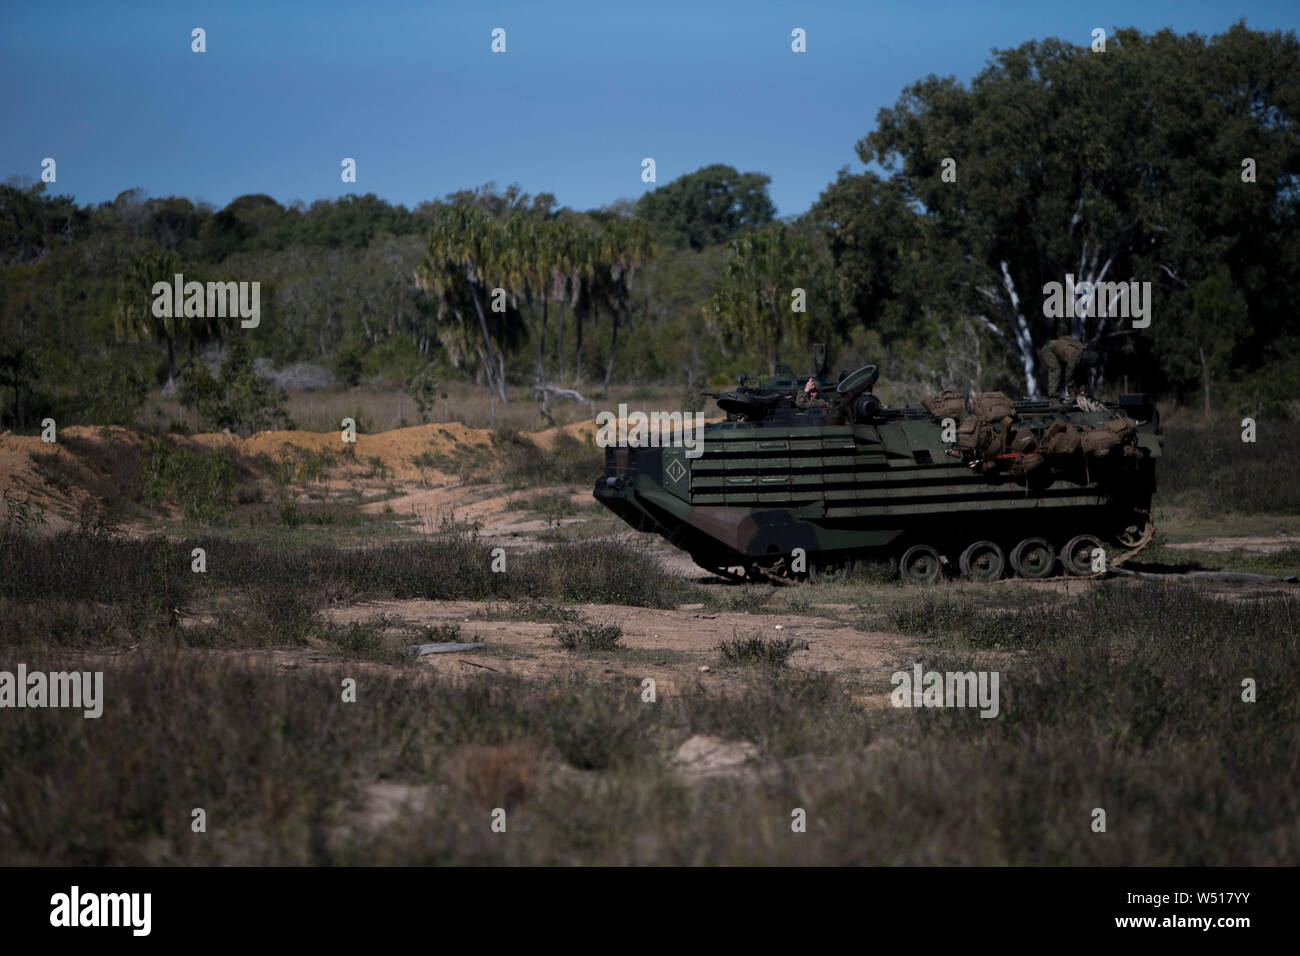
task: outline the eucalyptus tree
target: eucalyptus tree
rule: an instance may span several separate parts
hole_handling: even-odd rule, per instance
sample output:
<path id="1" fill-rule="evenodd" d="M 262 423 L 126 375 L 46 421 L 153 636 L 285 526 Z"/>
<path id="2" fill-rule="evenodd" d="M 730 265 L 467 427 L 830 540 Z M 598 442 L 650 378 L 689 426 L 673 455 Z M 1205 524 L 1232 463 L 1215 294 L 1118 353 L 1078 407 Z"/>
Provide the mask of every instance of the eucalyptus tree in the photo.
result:
<path id="1" fill-rule="evenodd" d="M 726 164 L 713 164 L 684 175 L 642 195 L 636 204 L 637 217 L 648 224 L 651 231 L 668 246 L 687 247 L 698 250 L 727 241 L 742 230 L 764 226 L 774 219 L 775 208 L 767 192 L 770 176 L 755 172 L 741 173 Z"/>
<path id="2" fill-rule="evenodd" d="M 1094 308 L 1059 316 L 1046 307 L 1047 285 L 1072 275 L 1077 289 L 1103 282 L 1150 283 L 1155 301 L 1151 331 L 1132 338 L 1139 352 L 1179 347 L 1186 318 L 1195 309 L 1195 286 L 1224 262 L 1252 313 L 1269 312 L 1295 329 L 1294 312 L 1277 290 L 1292 286 L 1300 258 L 1294 253 L 1300 171 L 1300 126 L 1293 115 L 1300 98 L 1300 48 L 1293 33 L 1256 33 L 1238 24 L 1215 38 L 1122 30 L 1109 37 L 1104 52 L 1050 38 L 1000 52 L 968 86 L 933 75 L 907 87 L 895 106 L 880 110 L 876 129 L 856 145 L 860 159 L 902 169 L 897 181 L 931 241 L 924 256 L 959 278 L 961 307 L 1004 343 L 1018 365 L 1027 394 L 1038 394 L 1036 349 L 1057 333 L 1093 338 L 1115 331 L 1116 317 Z M 1285 265 L 1269 273 L 1260 263 L 1280 254 Z"/>

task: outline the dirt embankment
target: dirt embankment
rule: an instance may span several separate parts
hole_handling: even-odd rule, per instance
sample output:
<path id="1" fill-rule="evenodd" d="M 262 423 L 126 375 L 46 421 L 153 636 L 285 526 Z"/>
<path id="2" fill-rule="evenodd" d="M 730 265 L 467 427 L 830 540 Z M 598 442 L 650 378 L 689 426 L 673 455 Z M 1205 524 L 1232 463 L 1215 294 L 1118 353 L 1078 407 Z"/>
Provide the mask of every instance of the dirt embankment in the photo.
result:
<path id="1" fill-rule="evenodd" d="M 357 467 L 380 466 L 386 482 L 408 492 L 411 500 L 395 499 L 390 506 L 407 513 L 413 507 L 442 507 L 466 496 L 426 494 L 434 486 L 445 488 L 455 481 L 436 465 L 468 452 L 492 453 L 492 431 L 470 428 L 458 422 L 415 426 L 374 434 L 357 434 L 355 444 L 343 443 L 342 432 L 276 431 L 258 432 L 246 438 L 226 433 L 199 433 L 180 439 L 207 448 L 230 448 L 249 459 L 263 456 L 275 460 L 293 452 L 339 455 L 326 483 L 352 479 Z M 73 523 L 81 506 L 93 497 L 86 487 L 90 479 L 107 477 L 92 456 L 84 454 L 83 443 L 140 445 L 146 433 L 118 426 L 101 427 L 71 426 L 57 432 L 62 441 L 46 443 L 38 436 L 0 434 L 0 491 L 25 497 L 45 511 L 48 531 L 58 530 Z M 583 442 L 595 436 L 595 423 L 581 422 L 524 435 L 543 450 L 551 450 L 560 432 Z M 49 456 L 67 480 L 53 483 L 31 456 Z M 66 439 L 75 439 L 83 454 L 69 447 Z"/>

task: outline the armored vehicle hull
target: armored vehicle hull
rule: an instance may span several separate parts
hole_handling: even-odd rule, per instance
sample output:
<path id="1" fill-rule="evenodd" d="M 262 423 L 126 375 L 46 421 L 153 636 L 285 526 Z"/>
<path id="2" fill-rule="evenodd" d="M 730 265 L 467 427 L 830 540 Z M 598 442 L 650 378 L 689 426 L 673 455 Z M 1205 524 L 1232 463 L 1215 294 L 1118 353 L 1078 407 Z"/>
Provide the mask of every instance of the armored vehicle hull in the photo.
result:
<path id="1" fill-rule="evenodd" d="M 856 393 L 804 409 L 760 389 L 727 396 L 728 420 L 704 426 L 699 457 L 689 458 L 685 447 L 607 446 L 605 471 L 596 484 L 594 497 L 637 530 L 658 533 L 704 568 L 731 578 L 835 576 L 858 560 L 892 560 L 905 580 L 928 582 L 948 571 L 985 581 L 1009 574 L 1035 578 L 1060 573 L 1089 574 L 1127 559 L 1147 544 L 1154 529 L 1149 518 L 1160 444 L 1155 410 L 1144 396 L 1127 396 L 1116 404 L 1091 403 L 1090 410 L 1046 402 L 1017 402 L 1001 427 L 1031 449 L 1052 427 L 1086 433 L 1118 420 L 1131 424 L 1128 446 L 1103 457 L 1033 450 L 1029 456 L 1000 447 L 964 453 L 953 438 L 956 419 L 941 420 L 922 407 L 886 409 Z M 742 412 L 763 409 L 757 421 Z"/>

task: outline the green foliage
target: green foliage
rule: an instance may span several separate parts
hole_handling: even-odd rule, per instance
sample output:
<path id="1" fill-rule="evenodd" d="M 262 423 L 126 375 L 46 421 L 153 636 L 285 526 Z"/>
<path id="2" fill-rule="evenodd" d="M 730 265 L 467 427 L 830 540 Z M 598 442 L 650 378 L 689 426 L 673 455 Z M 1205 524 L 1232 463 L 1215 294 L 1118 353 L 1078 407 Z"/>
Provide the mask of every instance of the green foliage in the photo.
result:
<path id="1" fill-rule="evenodd" d="M 986 608 L 973 604 L 926 597 L 918 603 L 896 608 L 890 615 L 890 623 L 904 634 L 917 635 L 933 640 L 958 640 L 977 647 L 998 648 L 1037 647 L 1045 641 L 1058 640 L 1065 631 L 1076 626 L 1077 610 L 1067 610 L 1050 600 L 1019 608 Z"/>
<path id="2" fill-rule="evenodd" d="M 181 406 L 196 410 L 206 425 L 218 429 L 228 429 L 245 437 L 259 430 L 293 428 L 285 410 L 286 394 L 255 373 L 248 349 L 241 339 L 234 338 L 229 343 L 225 357 L 215 378 L 199 363 L 188 366 L 182 374 L 179 395 Z"/>
<path id="3" fill-rule="evenodd" d="M 363 372 L 363 364 L 362 357 L 358 348 L 355 344 L 349 344 L 341 349 L 337 354 L 334 364 L 334 372 L 342 383 L 348 386 L 355 386 L 360 383 Z"/>
<path id="4" fill-rule="evenodd" d="M 1268 363 L 1260 369 L 1244 374 L 1227 386 L 1223 403 L 1237 415 L 1277 421 L 1300 418 L 1300 366 L 1290 357 L 1300 352 L 1300 341 L 1280 339 L 1269 348 Z"/>
<path id="5" fill-rule="evenodd" d="M 743 229 L 764 226 L 774 218 L 775 208 L 766 191 L 771 178 L 758 172 L 739 173 L 731 166 L 714 164 L 682 176 L 642 196 L 636 207 L 636 214 L 648 224 L 652 232 L 666 243 L 679 247 L 687 246 L 696 250 L 728 241 Z"/>
<path id="6" fill-rule="evenodd" d="M 192 363 L 195 345 L 211 340 L 233 325 L 233 318 L 227 317 L 182 315 L 172 299 L 171 288 L 175 275 L 184 273 L 186 266 L 180 256 L 171 249 L 156 248 L 132 259 L 120 276 L 113 305 L 114 328 L 119 341 L 135 342 L 152 339 L 166 344 L 167 380 L 171 384 L 175 379 L 175 347 L 178 342 L 188 343 Z M 165 315 L 158 316 L 153 288 L 159 280 L 168 284 Z"/>
<path id="7" fill-rule="evenodd" d="M 1124 323 L 1059 323 L 1041 315 L 1041 286 L 1066 276 L 1153 283 L 1152 328 L 1102 342 L 1104 382 L 1203 403 L 1208 383 L 1212 409 L 1272 416 L 1294 413 L 1300 291 L 1296 172 L 1300 167 L 1300 127 L 1293 118 L 1300 76 L 1300 46 L 1293 32 L 1250 30 L 1240 22 L 1217 36 L 1119 30 L 1103 56 L 1051 37 L 997 52 L 972 82 L 928 77 L 906 86 L 857 145 L 857 158 L 897 176 L 841 172 L 791 232 L 807 245 L 806 264 L 778 281 L 809 293 L 808 315 L 775 317 L 756 277 L 729 276 L 732 289 L 715 289 L 734 241 L 771 225 L 766 175 L 711 164 L 630 201 L 583 213 L 557 206 L 554 195 L 486 185 L 408 210 L 368 194 L 287 206 L 264 194 L 241 195 L 219 211 L 182 197 L 149 198 L 133 189 L 93 208 L 47 192 L 43 182 L 0 185 L 0 426 L 27 430 L 49 414 L 62 425 L 128 420 L 137 387 L 133 374 L 167 382 L 215 330 L 210 322 L 152 316 L 152 283 L 182 270 L 189 279 L 261 277 L 265 318 L 252 347 L 278 367 L 303 361 L 335 368 L 346 383 L 381 377 L 410 382 L 423 417 L 431 410 L 429 389 L 468 376 L 488 384 L 504 402 L 508 384 L 571 386 L 620 377 L 669 383 L 692 391 L 799 350 L 808 334 L 833 342 L 842 368 L 873 361 L 886 366 L 885 383 L 912 379 L 934 387 L 1033 389 L 1038 345 L 1064 331 L 1090 338 Z M 106 355 L 136 370 L 113 377 L 97 365 Z M 506 290 L 505 312 L 489 308 L 494 288 Z M 1242 182 L 1244 157 L 1255 160 L 1256 182 Z M 948 158 L 958 161 L 952 182 L 942 176 Z M 114 347 L 121 339 L 136 346 L 134 358 Z"/>
<path id="8" fill-rule="evenodd" d="M 279 520 L 284 527 L 292 529 L 297 528 L 305 524 L 307 519 L 295 501 L 286 501 L 280 506 L 278 514 Z"/>
<path id="9" fill-rule="evenodd" d="M 417 407 L 420 416 L 421 424 L 429 421 L 430 412 L 435 409 L 440 395 L 437 379 L 433 373 L 433 367 L 428 365 L 420 371 L 408 379 L 405 384 L 406 393 L 411 396 Z"/>
<path id="10" fill-rule="evenodd" d="M 141 455 L 141 472 L 146 502 L 154 506 L 166 500 L 175 503 L 189 520 L 206 523 L 218 520 L 233 507 L 234 468 L 229 456 L 220 451 L 204 451 L 188 448 L 162 437 L 146 436 Z"/>
<path id="11" fill-rule="evenodd" d="M 1098 645 L 1130 633 L 1140 634 L 1153 645 L 1183 643 L 1207 648 L 1233 635 L 1278 633 L 1283 627 L 1276 611 L 1288 601 L 1237 605 L 1181 584 L 1153 584 L 1135 588 L 1128 583 L 1111 581 L 1072 599 L 1040 598 L 1007 607 L 1003 604 L 985 607 L 975 603 L 929 597 L 890 612 L 891 624 L 905 634 L 972 648 L 1000 649 Z"/>
<path id="12" fill-rule="evenodd" d="M 346 658 L 367 660 L 388 663 L 398 663 L 408 656 L 386 638 L 385 633 L 391 623 L 382 616 L 367 621 L 356 621 L 341 625 L 327 625 L 319 628 L 324 639 L 343 652 Z"/>
<path id="13" fill-rule="evenodd" d="M 1198 588 L 1115 581 L 1074 597 L 994 588 L 965 607 L 919 600 L 901 623 L 932 641 L 915 661 L 927 670 L 1000 672 L 1000 714 L 986 721 L 972 708 L 893 708 L 888 671 L 911 668 L 913 653 L 880 673 L 806 674 L 764 666 L 731 670 L 722 686 L 682 681 L 672 697 L 648 708 L 623 678 L 525 679 L 480 667 L 449 675 L 413 665 L 401 645 L 459 638 L 454 622 L 421 630 L 378 614 L 333 624 L 321 610 L 341 597 L 430 588 L 443 597 L 504 589 L 526 602 L 517 573 L 471 577 L 486 555 L 475 542 L 449 538 L 408 547 L 279 549 L 218 540 L 171 542 L 76 533 L 6 535 L 0 545 L 0 647 L 31 670 L 102 670 L 112 694 L 99 721 L 38 707 L 0 733 L 0 865 L 485 864 L 500 860 L 500 844 L 479 811 L 517 799 L 530 826 L 515 861 L 536 865 L 759 864 L 893 865 L 900 860 L 951 865 L 1296 865 L 1296 846 L 1282 838 L 1300 817 L 1300 771 L 1295 760 L 1300 712 L 1300 656 L 1293 594 L 1214 595 Z M 194 791 L 242 814 L 230 839 L 201 842 L 159 808 L 191 805 Z M 1078 794 L 1089 787 L 1113 794 L 1134 826 L 1123 841 L 1100 839 L 1080 822 Z M 697 734 L 749 745 L 746 763 L 707 768 L 681 761 L 681 744 Z M 337 689 L 359 659 L 400 665 L 366 670 L 364 719 L 340 719 Z M 431 797 L 379 822 L 366 796 L 379 781 Z M 823 822 L 795 841 L 783 826 L 755 827 L 753 820 L 788 820 L 790 806 L 821 806 Z M 242 649 L 275 649 L 286 667 L 251 667 Z M 188 555 L 195 544 L 209 548 L 209 574 L 191 574 Z M 1258 701 L 1243 702 L 1243 680 L 1260 680 Z M 538 608 L 536 621 L 562 615 L 552 604 Z M 1032 653 L 986 653 L 1022 642 Z M 635 817 L 642 840 L 628 841 L 627 821 Z M 553 563 L 567 575 L 572 554 L 559 553 Z M 639 570 L 624 562 L 613 576 Z"/>
<path id="14" fill-rule="evenodd" d="M 282 488 L 296 482 L 318 482 L 327 478 L 330 470 L 338 461 L 338 455 L 328 450 L 315 450 L 299 446 L 287 445 L 282 448 L 280 457 L 270 465 L 270 474 L 274 483 Z"/>
<path id="15" fill-rule="evenodd" d="M 547 399 L 547 337 L 553 329 L 558 338 L 563 333 L 565 309 L 572 309 L 575 323 L 575 373 L 580 376 L 583 322 L 607 312 L 611 319 L 608 357 L 605 374 L 606 389 L 613 371 L 619 326 L 627 320 L 632 282 L 640 266 L 654 257 L 656 250 L 643 223 L 613 218 L 597 229 L 565 219 L 554 219 L 517 209 L 495 216 L 476 203 L 458 203 L 434 209 L 427 254 L 414 273 L 421 289 L 433 296 L 437 332 L 453 366 L 471 364 L 504 403 L 507 355 L 529 335 L 535 348 L 533 380 L 545 407 Z"/>
<path id="16" fill-rule="evenodd" d="M 24 185 L 11 182 L 0 186 L 0 263 L 29 265 L 41 261 L 52 248 L 65 244 L 80 230 L 85 228 L 89 217 L 87 211 L 78 207 L 71 196 L 45 196 L 47 184 L 42 181 Z"/>
<path id="17" fill-rule="evenodd" d="M 1300 47 L 1294 34 L 1252 32 L 1239 23 L 1215 38 L 1119 30 L 1103 56 L 1052 38 L 996 52 L 990 65 L 967 86 L 932 76 L 907 86 L 895 106 L 880 110 L 876 128 L 857 144 L 860 159 L 902 171 L 894 182 L 906 209 L 868 172 L 860 189 L 843 175 L 834 192 L 857 191 L 869 201 L 836 222 L 837 196 L 823 197 L 837 254 L 856 269 L 842 295 L 864 305 L 893 297 L 904 301 L 886 311 L 906 315 L 935 302 L 949 316 L 973 316 L 994 333 L 1019 366 L 1020 385 L 1032 393 L 1036 383 L 1025 380 L 1039 345 L 1062 331 L 1088 338 L 1116 329 L 1117 321 L 1088 316 L 1063 327 L 1039 308 L 1043 284 L 1066 279 L 1151 282 L 1152 332 L 1113 344 L 1104 371 L 1113 378 L 1125 374 L 1148 390 L 1201 385 L 1199 354 L 1194 378 L 1159 360 L 1199 337 L 1218 356 L 1232 338 L 1237 359 L 1258 361 L 1261 344 L 1295 328 L 1296 235 L 1294 177 L 1279 173 L 1300 168 L 1300 134 L 1285 120 L 1300 76 Z M 890 290 L 889 262 L 916 258 L 921 270 L 903 270 L 920 281 L 912 289 Z M 1223 267 L 1231 277 L 1231 292 L 1217 285 L 1184 295 Z M 1258 161 L 1258 182 L 1242 182 L 1241 156 Z M 941 277 L 950 294 L 937 296 L 926 274 Z M 864 262 L 874 249 L 884 252 L 880 272 Z M 1279 269 L 1261 268 L 1285 248 Z M 955 176 L 944 177 L 946 159 L 956 159 Z M 869 225 L 866 239 L 853 232 L 862 219 Z M 1253 327 L 1238 325 L 1244 307 Z"/>
<path id="18" fill-rule="evenodd" d="M 863 318 L 888 346 L 913 336 L 924 309 L 955 315 L 954 285 L 951 267 L 935 270 L 937 255 L 929 254 L 928 232 L 900 186 L 869 175 L 851 175 L 842 169 L 835 181 L 826 187 L 807 217 L 825 233 L 832 264 L 828 292 L 837 316 L 849 324 Z M 840 334 L 850 331 L 842 323 Z"/>
<path id="19" fill-rule="evenodd" d="M 701 304 L 707 300 L 725 267 L 729 253 L 728 246 L 713 246 L 700 251 L 668 247 L 661 256 L 641 269 L 631 295 L 627 335 L 639 345 L 624 352 L 619 367 L 635 380 L 671 382 L 699 389 L 710 376 L 718 372 L 719 347 L 716 334 L 708 328 L 701 316 Z"/>
<path id="20" fill-rule="evenodd" d="M 435 301 L 438 336 L 455 366 L 476 357 L 478 369 L 504 402 L 505 398 L 504 354 L 522 335 L 522 322 L 517 307 L 494 309 L 494 289 L 505 287 L 506 258 L 508 251 L 504 226 L 472 205 L 439 206 L 434 210 L 426 256 L 415 271 L 418 283 Z"/>
<path id="21" fill-rule="evenodd" d="M 110 357 L 103 359 L 90 358 L 85 363 L 83 391 L 86 404 L 85 420 L 90 424 L 131 426 L 147 396 L 150 383 L 137 368 L 119 359 Z"/>
<path id="22" fill-rule="evenodd" d="M 111 503 L 100 502 L 88 497 L 79 507 L 76 534 L 92 541 L 111 540 L 117 537 L 121 532 L 118 517 Z"/>
<path id="23" fill-rule="evenodd" d="M 39 421 L 48 402 L 39 390 L 41 363 L 41 356 L 36 346 L 20 341 L 14 337 L 0 338 L 0 421 L 12 427 L 22 428 Z"/>
<path id="24" fill-rule="evenodd" d="M 183 336 L 188 319 L 179 315 L 158 316 L 154 314 L 152 289 L 155 283 L 160 281 L 172 284 L 175 274 L 183 272 L 184 267 L 179 256 L 171 249 L 158 249 L 150 253 L 138 256 L 131 261 L 120 277 L 113 312 L 116 333 L 120 338 L 132 341 L 155 338 L 168 344 L 170 364 L 172 360 L 171 351 L 176 339 Z M 169 302 L 169 312 L 175 312 L 174 303 Z M 169 376 L 174 375 L 174 368 L 169 364 Z"/>
<path id="25" fill-rule="evenodd" d="M 526 510 L 540 513 L 549 520 L 553 521 L 565 516 L 575 514 L 577 510 L 567 494 L 547 493 L 549 494 L 535 494 L 525 498 L 516 498 L 507 503 L 507 510 Z"/>
<path id="26" fill-rule="evenodd" d="M 769 373 L 774 373 L 781 347 L 805 342 L 810 321 L 805 301 L 803 311 L 795 311 L 792 291 L 801 287 L 806 293 L 810 285 L 812 254 L 808 243 L 782 222 L 761 230 L 743 234 L 730 242 L 732 256 L 722 280 L 706 306 L 706 312 L 728 340 L 756 343 L 765 350 Z"/>
<path id="27" fill-rule="evenodd" d="M 1220 263 L 1179 299 L 1189 305 L 1183 311 L 1183 320 L 1177 336 L 1169 336 L 1165 344 L 1167 366 L 1175 380 L 1183 382 L 1200 381 L 1206 415 L 1212 411 L 1212 382 L 1223 382 L 1231 371 L 1233 351 L 1249 336 L 1250 328 L 1245 297 L 1234 285 L 1228 265 Z"/>

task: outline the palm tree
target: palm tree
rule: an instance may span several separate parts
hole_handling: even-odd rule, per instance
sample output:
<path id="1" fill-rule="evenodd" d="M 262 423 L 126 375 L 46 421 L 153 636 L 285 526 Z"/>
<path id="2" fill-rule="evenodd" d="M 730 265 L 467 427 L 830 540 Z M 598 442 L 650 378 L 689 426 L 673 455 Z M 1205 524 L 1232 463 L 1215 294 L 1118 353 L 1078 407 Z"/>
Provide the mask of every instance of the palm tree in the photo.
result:
<path id="1" fill-rule="evenodd" d="M 515 212 L 504 224 L 503 278 L 514 306 L 524 314 L 536 347 L 536 364 L 534 374 L 534 386 L 542 397 L 545 409 L 545 379 L 544 362 L 549 278 L 554 247 L 554 234 L 546 221 Z"/>
<path id="2" fill-rule="evenodd" d="M 557 330 L 556 359 L 558 367 L 558 378 L 562 383 L 565 377 L 564 360 L 564 335 L 567 309 L 576 309 L 582 280 L 581 271 L 582 246 L 585 236 L 579 229 L 570 223 L 561 220 L 556 223 L 555 247 L 552 259 L 552 276 L 549 296 L 559 307 Z"/>
<path id="3" fill-rule="evenodd" d="M 607 396 L 616 358 L 617 338 L 621 321 L 628 316 L 631 285 L 640 266 L 652 259 L 657 252 L 645 224 L 638 220 L 615 220 L 606 227 L 601 246 L 602 259 L 608 272 L 607 300 L 611 315 L 611 332 L 609 357 L 603 383 L 602 398 Z"/>
<path id="4" fill-rule="evenodd" d="M 570 251 L 570 261 L 572 289 L 572 304 L 575 320 L 575 383 L 581 388 L 584 318 L 596 316 L 603 292 L 600 282 L 604 274 L 600 264 L 601 247 L 598 233 L 585 231 L 575 235 Z"/>
<path id="5" fill-rule="evenodd" d="M 547 378 L 545 370 L 546 338 L 550 320 L 549 307 L 556 288 L 557 263 L 561 252 L 563 227 L 557 220 L 533 220 L 532 230 L 531 269 L 529 273 L 529 284 L 533 299 L 540 302 L 541 316 L 535 327 L 537 355 L 535 376 L 536 386 L 541 389 L 544 412 L 547 405 Z"/>
<path id="6" fill-rule="evenodd" d="M 492 288 L 501 287 L 509 267 L 502 226 L 475 207 L 465 204 L 440 206 L 435 212 L 426 257 L 414 272 L 421 289 L 434 293 L 436 302 L 439 335 L 454 363 L 474 352 L 490 388 L 495 389 L 503 403 L 508 402 L 505 391 L 504 346 L 513 333 L 510 314 L 490 311 L 485 305 Z M 473 334 L 465 303 L 472 305 L 478 336 Z"/>
<path id="7" fill-rule="evenodd" d="M 165 342 L 167 347 L 168 379 L 165 391 L 170 392 L 175 389 L 175 369 L 174 349 L 176 338 L 189 333 L 188 321 L 181 315 L 156 316 L 153 309 L 152 288 L 156 282 L 166 281 L 170 284 L 174 275 L 183 271 L 181 260 L 174 251 L 164 249 L 134 258 L 120 277 L 113 308 L 115 330 L 119 340 L 137 341 L 148 338 Z M 169 313 L 178 312 L 173 308 L 168 308 Z M 191 354 L 194 340 L 191 336 Z"/>

